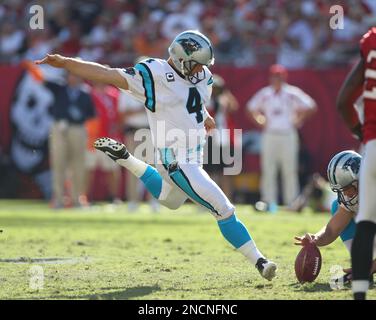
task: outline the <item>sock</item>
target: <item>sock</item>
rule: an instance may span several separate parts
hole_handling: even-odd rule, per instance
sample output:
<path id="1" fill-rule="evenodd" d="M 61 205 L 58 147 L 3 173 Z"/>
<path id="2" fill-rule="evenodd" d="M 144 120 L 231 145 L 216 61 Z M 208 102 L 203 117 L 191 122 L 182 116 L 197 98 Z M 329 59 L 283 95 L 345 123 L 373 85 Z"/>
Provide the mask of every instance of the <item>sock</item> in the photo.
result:
<path id="1" fill-rule="evenodd" d="M 162 184 L 163 180 L 161 176 L 155 168 L 149 165 L 145 172 L 140 178 L 140 179 L 144 184 L 146 189 L 157 199 L 159 198 L 162 188 Z"/>
<path id="2" fill-rule="evenodd" d="M 240 252 L 249 260 L 255 265 L 259 257 L 263 257 L 256 247 L 248 231 L 242 222 L 238 220 L 235 214 L 227 219 L 218 221 L 218 224 L 221 232 L 225 239 L 229 242 Z"/>
<path id="3" fill-rule="evenodd" d="M 354 299 L 357 300 L 365 300 L 365 295 L 369 288 L 369 281 L 368 279 L 366 280 L 353 280 L 352 283 L 352 290 L 354 295 Z"/>
<path id="4" fill-rule="evenodd" d="M 124 167 L 137 177 L 140 178 L 146 171 L 150 166 L 146 163 L 134 157 L 133 155 L 129 154 L 129 157 L 126 159 L 120 159 L 116 160 L 117 163 L 123 167 Z"/>
<path id="5" fill-rule="evenodd" d="M 247 242 L 239 248 L 237 250 L 243 254 L 253 265 L 257 265 L 256 264 L 259 258 L 265 258 L 257 248 L 253 240 L 251 240 Z"/>
<path id="6" fill-rule="evenodd" d="M 116 160 L 117 163 L 127 169 L 144 183 L 146 189 L 157 199 L 158 199 L 162 189 L 162 185 L 163 179 L 155 168 L 129 154 L 129 157 L 126 159 L 120 159 Z"/>
<path id="7" fill-rule="evenodd" d="M 369 285 L 369 281 L 370 273 L 372 262 L 373 246 L 374 242 L 373 241 L 375 233 L 376 228 L 376 224 L 370 221 L 362 221 L 357 224 L 356 229 L 356 233 L 353 242 L 351 250 L 351 254 L 353 277 L 352 289 L 354 294 L 359 293 L 363 293 L 367 292 Z"/>

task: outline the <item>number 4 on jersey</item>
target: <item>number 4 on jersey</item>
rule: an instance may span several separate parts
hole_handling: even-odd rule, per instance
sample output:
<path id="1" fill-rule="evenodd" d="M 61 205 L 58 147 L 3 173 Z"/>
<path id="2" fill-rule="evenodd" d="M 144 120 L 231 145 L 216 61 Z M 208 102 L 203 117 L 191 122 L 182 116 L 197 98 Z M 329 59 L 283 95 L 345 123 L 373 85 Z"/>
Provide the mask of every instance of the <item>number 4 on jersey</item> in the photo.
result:
<path id="1" fill-rule="evenodd" d="M 189 113 L 196 113 L 196 117 L 197 123 L 201 123 L 203 120 L 202 110 L 201 97 L 198 91 L 195 87 L 191 87 L 190 89 L 189 87 L 189 94 L 187 102 L 186 107 Z"/>

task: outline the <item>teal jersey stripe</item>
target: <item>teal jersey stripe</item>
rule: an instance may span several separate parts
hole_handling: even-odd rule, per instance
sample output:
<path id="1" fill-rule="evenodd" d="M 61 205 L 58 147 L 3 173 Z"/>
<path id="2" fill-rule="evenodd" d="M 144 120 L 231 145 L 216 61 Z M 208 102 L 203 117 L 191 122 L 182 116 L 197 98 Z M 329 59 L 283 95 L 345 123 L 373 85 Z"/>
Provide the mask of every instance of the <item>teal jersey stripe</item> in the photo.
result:
<path id="1" fill-rule="evenodd" d="M 338 201 L 337 199 L 332 202 L 331 210 L 331 214 L 332 216 L 337 212 L 339 205 Z"/>
<path id="2" fill-rule="evenodd" d="M 341 232 L 340 237 L 343 242 L 354 238 L 356 229 L 356 224 L 354 218 L 352 218 L 349 223 L 343 231 Z M 333 201 L 331 209 L 331 214 L 333 217 L 336 213 L 339 207 L 339 205 L 338 200 L 334 200 L 336 201 Z"/>
<path id="3" fill-rule="evenodd" d="M 213 77 L 211 76 L 208 81 L 207 84 L 208 85 L 209 85 L 213 84 L 214 80 L 213 82 Z"/>
<path id="4" fill-rule="evenodd" d="M 135 67 L 139 72 L 143 80 L 143 85 L 145 92 L 145 107 L 150 110 L 150 111 L 155 112 L 155 93 L 154 80 L 151 72 L 147 65 L 143 63 L 137 63 Z"/>
<path id="5" fill-rule="evenodd" d="M 218 213 L 211 204 L 206 201 L 197 194 L 193 188 L 187 177 L 181 168 L 178 170 L 169 174 L 170 177 L 176 185 L 186 193 L 189 197 L 217 214 Z M 162 163 L 166 170 L 168 170 L 168 167 L 171 162 L 175 161 L 175 158 L 171 149 L 169 148 L 160 149 Z"/>

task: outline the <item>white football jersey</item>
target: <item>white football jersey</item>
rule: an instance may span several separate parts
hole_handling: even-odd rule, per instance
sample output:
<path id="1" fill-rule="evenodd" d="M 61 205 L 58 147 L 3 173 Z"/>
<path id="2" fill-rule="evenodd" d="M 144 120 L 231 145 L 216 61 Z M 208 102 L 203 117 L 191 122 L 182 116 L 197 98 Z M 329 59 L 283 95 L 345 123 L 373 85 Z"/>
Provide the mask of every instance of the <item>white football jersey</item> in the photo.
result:
<path id="1" fill-rule="evenodd" d="M 201 153 L 205 142 L 206 132 L 204 126 L 204 121 L 208 115 L 205 106 L 209 103 L 212 90 L 212 86 L 213 80 L 212 75 L 208 68 L 204 65 L 205 78 L 197 84 L 194 85 L 184 78 L 174 70 L 166 60 L 152 58 L 144 60 L 131 68 L 122 69 L 118 69 L 119 73 L 127 80 L 130 92 L 135 98 L 144 103 L 146 109 L 154 146 L 158 149 L 173 148 L 175 153 L 179 153 L 183 150 L 187 151 L 179 157 L 180 161 L 192 157 L 188 154 L 194 154 Z"/>

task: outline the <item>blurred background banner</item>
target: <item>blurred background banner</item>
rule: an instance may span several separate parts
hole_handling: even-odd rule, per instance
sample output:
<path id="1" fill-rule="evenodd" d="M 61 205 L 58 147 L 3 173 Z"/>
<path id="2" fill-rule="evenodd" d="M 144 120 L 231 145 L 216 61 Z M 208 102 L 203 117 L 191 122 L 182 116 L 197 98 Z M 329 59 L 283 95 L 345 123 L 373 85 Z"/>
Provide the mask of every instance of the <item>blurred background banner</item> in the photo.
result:
<path id="1" fill-rule="evenodd" d="M 49 199 L 51 196 L 51 187 L 48 152 L 48 139 L 51 121 L 51 116 L 49 109 L 55 98 L 50 90 L 35 81 L 27 71 L 20 65 L 15 66 L 0 66 L 1 79 L 0 82 L 5 93 L 0 104 L 1 120 L 0 126 L 1 134 L 1 143 L 0 147 L 4 156 L 8 159 L 7 163 L 2 165 L 8 167 L 9 171 L 3 168 L 4 174 L 8 175 L 10 171 L 14 174 L 7 180 L 9 183 L 8 195 L 12 197 L 41 197 Z"/>
<path id="2" fill-rule="evenodd" d="M 7 174 L 11 174 L 11 178 L 8 182 L 7 191 L 2 196 L 26 198 L 49 198 L 51 194 L 51 185 L 49 169 L 48 148 L 48 139 L 51 121 L 50 108 L 55 98 L 50 90 L 41 84 L 34 81 L 27 71 L 18 63 L 17 65 L 0 65 L 0 82 L 2 89 L 0 104 L 0 147 L 4 156 L 9 158 Z M 320 172 L 324 177 L 328 159 L 338 151 L 356 147 L 357 143 L 347 131 L 335 108 L 335 99 L 340 85 L 349 69 L 348 67 L 321 70 L 307 69 L 289 70 L 289 83 L 296 85 L 315 98 L 318 106 L 318 112 L 306 124 L 301 130 L 302 150 L 305 163 L 309 164 L 308 173 Z M 215 66 L 214 71 L 225 79 L 227 86 L 238 99 L 240 108 L 235 116 L 229 119 L 231 123 L 230 127 L 243 129 L 243 170 L 241 175 L 235 178 L 235 188 L 240 192 L 257 192 L 258 188 L 260 167 L 259 162 L 259 139 L 258 130 L 246 117 L 245 105 L 255 92 L 268 83 L 268 71 L 262 67 L 236 68 L 232 66 Z M 93 193 L 97 199 L 105 193 L 103 184 L 99 183 L 93 186 Z"/>

